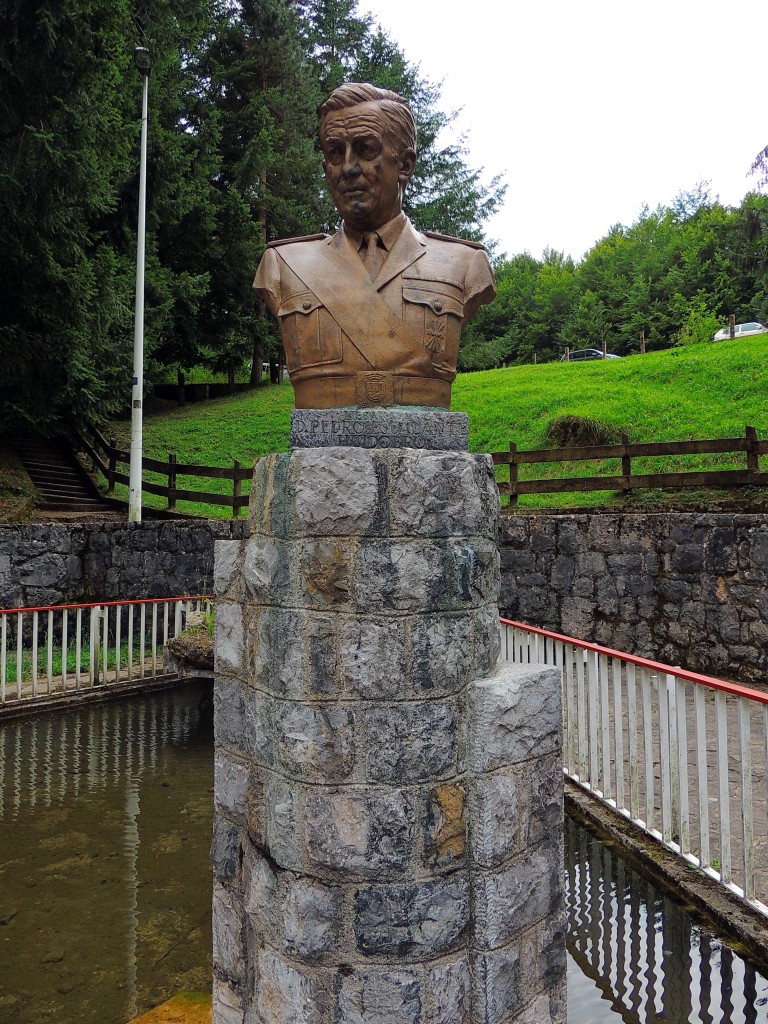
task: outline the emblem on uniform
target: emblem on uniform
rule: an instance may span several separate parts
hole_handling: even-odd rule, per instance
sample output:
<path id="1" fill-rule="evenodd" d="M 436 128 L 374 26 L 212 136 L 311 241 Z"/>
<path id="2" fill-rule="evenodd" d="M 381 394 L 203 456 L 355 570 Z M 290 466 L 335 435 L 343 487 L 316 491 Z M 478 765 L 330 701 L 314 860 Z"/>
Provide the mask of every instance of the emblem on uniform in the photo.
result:
<path id="1" fill-rule="evenodd" d="M 357 405 L 361 407 L 384 406 L 391 406 L 394 400 L 393 387 L 393 377 L 391 373 L 385 372 L 357 372 L 356 389 Z"/>
<path id="2" fill-rule="evenodd" d="M 433 358 L 443 349 L 445 338 L 445 327 L 446 321 L 444 317 L 442 318 L 427 318 L 425 328 L 427 337 L 425 342 L 425 346 L 427 350 Z"/>

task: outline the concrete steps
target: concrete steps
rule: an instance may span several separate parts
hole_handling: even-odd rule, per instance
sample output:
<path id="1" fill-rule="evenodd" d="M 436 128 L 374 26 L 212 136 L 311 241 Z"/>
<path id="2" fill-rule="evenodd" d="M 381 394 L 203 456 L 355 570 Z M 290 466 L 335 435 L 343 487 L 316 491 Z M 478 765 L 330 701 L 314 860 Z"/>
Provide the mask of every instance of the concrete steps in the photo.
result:
<path id="1" fill-rule="evenodd" d="M 44 498 L 40 506 L 43 510 L 69 512 L 94 512 L 111 511 L 113 507 L 102 499 L 97 490 L 77 461 L 68 444 L 61 439 L 16 438 L 9 441 L 29 476 Z"/>

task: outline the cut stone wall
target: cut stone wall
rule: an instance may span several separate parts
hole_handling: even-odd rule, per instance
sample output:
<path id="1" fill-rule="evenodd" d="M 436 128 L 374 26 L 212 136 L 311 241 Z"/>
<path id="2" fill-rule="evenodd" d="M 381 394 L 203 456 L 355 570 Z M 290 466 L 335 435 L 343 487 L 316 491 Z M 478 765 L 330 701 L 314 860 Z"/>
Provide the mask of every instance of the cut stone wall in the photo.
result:
<path id="1" fill-rule="evenodd" d="M 119 523 L 0 525 L 0 608 L 29 607 L 107 600 L 124 600 L 210 592 L 213 585 L 213 546 L 216 539 L 243 535 L 246 523 L 209 520 L 187 521 L 156 521 L 129 526 Z"/>
<path id="2" fill-rule="evenodd" d="M 500 524 L 501 586 L 500 607 L 504 616 L 702 673 L 736 678 L 744 682 L 768 682 L 768 516 L 761 514 L 613 514 L 503 516 Z"/>
<path id="3" fill-rule="evenodd" d="M 561 714 L 559 677 L 553 668 L 499 664 L 497 494 L 489 458 L 465 453 L 351 448 L 302 449 L 257 462 L 251 499 L 250 538 L 216 545 L 215 822 L 212 855 L 214 866 L 214 1024 L 561 1024 L 565 1019 L 565 940 L 563 907 Z"/>

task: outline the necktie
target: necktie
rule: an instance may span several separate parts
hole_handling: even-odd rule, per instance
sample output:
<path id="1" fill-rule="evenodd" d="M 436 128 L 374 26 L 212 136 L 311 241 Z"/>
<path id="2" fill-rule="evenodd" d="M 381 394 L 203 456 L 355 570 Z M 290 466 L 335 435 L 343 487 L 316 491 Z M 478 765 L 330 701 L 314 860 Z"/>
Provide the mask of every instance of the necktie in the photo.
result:
<path id="1" fill-rule="evenodd" d="M 362 241 L 365 248 L 361 247 L 361 254 L 363 262 L 370 276 L 371 280 L 375 280 L 386 256 L 386 250 L 378 246 L 379 236 L 376 231 L 363 233 Z"/>

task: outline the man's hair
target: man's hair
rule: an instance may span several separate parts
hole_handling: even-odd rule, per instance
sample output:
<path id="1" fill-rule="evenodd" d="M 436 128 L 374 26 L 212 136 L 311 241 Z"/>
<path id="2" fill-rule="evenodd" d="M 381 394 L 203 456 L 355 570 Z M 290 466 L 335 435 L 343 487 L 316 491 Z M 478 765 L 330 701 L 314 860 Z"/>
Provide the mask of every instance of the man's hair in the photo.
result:
<path id="1" fill-rule="evenodd" d="M 416 122 L 407 100 L 395 92 L 366 83 L 349 82 L 339 86 L 318 109 L 319 121 L 319 132 L 321 143 L 323 142 L 324 121 L 329 113 L 372 101 L 379 103 L 384 113 L 388 128 L 400 143 L 402 150 L 416 148 Z"/>

